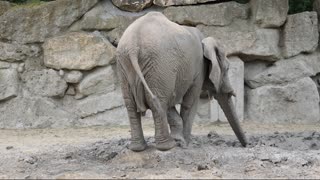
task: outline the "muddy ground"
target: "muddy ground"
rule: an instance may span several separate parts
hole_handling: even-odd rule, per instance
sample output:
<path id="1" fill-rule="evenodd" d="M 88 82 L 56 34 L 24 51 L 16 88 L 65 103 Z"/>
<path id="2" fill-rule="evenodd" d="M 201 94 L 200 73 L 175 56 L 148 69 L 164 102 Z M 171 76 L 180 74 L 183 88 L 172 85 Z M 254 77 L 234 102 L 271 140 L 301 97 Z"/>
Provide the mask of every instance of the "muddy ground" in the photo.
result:
<path id="1" fill-rule="evenodd" d="M 12 130 L 0 130 L 0 178 L 116 178 L 226 178 L 320 178 L 320 126 L 293 125 L 289 126 L 278 126 L 247 124 L 243 125 L 251 144 L 246 148 L 241 147 L 228 124 L 195 125 L 193 132 L 194 136 L 192 144 L 186 149 L 176 147 L 170 151 L 162 152 L 155 149 L 153 135 L 154 131 L 151 124 L 147 124 L 144 128 L 149 146 L 146 151 L 138 153 L 133 152 L 127 149 L 129 134 L 129 127 L 99 127 L 75 129 Z"/>

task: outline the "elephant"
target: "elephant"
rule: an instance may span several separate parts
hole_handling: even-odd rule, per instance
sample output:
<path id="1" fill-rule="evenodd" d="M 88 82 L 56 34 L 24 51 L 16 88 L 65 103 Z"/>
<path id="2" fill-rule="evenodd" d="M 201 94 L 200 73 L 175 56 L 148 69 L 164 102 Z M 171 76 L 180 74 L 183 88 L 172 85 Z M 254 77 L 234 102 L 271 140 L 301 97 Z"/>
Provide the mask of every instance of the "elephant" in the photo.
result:
<path id="1" fill-rule="evenodd" d="M 149 108 L 152 112 L 155 125 L 155 143 L 158 150 L 168 150 L 176 146 L 176 140 L 180 140 L 186 144 L 190 143 L 192 126 L 201 92 L 205 91 L 209 92 L 210 96 L 216 98 L 221 107 L 225 113 L 228 120 L 236 135 L 243 146 L 247 144 L 246 138 L 240 126 L 238 117 L 236 113 L 234 105 L 230 97 L 235 94 L 228 78 L 229 62 L 222 47 L 217 40 L 212 37 L 205 38 L 198 28 L 179 25 L 169 20 L 161 12 L 150 12 L 135 20 L 132 24 L 127 27 L 119 41 L 116 52 L 117 71 L 120 81 L 122 94 L 129 118 L 131 131 L 131 141 L 128 148 L 134 151 L 142 151 L 146 149 L 147 144 L 144 138 L 141 122 L 141 115 Z M 175 108 L 175 104 L 181 104 L 180 113 Z"/>

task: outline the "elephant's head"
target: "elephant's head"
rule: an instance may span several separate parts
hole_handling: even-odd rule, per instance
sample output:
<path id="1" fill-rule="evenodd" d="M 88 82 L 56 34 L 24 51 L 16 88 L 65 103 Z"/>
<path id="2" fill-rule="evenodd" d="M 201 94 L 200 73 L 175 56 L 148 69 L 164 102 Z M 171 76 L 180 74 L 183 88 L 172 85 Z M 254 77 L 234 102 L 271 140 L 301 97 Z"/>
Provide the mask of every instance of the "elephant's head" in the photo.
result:
<path id="1" fill-rule="evenodd" d="M 203 89 L 209 92 L 210 96 L 214 96 L 223 110 L 231 126 L 242 145 L 246 146 L 247 142 L 244 133 L 243 133 L 239 123 L 239 119 L 237 115 L 235 107 L 231 98 L 235 94 L 230 82 L 228 73 L 229 67 L 229 62 L 221 45 L 212 37 L 209 37 L 202 40 L 204 58 L 207 63 L 207 71 L 205 80 L 203 84 Z"/>

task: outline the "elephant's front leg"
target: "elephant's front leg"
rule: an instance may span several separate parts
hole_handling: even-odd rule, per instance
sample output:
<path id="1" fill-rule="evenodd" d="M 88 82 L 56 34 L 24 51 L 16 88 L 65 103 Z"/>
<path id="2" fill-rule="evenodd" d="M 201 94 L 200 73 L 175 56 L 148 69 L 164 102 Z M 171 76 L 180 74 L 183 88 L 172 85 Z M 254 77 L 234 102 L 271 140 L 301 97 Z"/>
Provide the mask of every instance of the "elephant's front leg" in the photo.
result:
<path id="1" fill-rule="evenodd" d="M 172 107 L 168 109 L 167 115 L 169 126 L 170 124 L 171 136 L 178 142 L 184 144 L 185 142 L 183 136 L 183 126 L 182 119 L 180 115 L 177 111 L 175 107 Z"/>
<path id="2" fill-rule="evenodd" d="M 196 114 L 197 110 L 198 103 L 201 90 L 201 86 L 197 86 L 195 85 L 190 88 L 185 95 L 184 95 L 182 104 L 181 105 L 181 112 L 180 112 L 183 122 L 183 133 L 185 140 L 187 144 L 191 141 L 191 133 L 193 121 Z"/>

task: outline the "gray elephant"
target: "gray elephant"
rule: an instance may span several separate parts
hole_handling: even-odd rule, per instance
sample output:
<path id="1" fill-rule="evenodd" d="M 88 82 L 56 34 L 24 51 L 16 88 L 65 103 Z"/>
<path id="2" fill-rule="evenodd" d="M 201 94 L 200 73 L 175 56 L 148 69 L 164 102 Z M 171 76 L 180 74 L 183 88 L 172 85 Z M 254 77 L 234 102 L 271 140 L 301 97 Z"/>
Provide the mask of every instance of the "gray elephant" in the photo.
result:
<path id="1" fill-rule="evenodd" d="M 225 113 L 235 133 L 243 146 L 246 146 L 246 139 L 239 124 L 235 109 L 230 97 L 234 94 L 228 78 L 228 72 L 229 64 L 222 48 L 213 37 L 204 38 L 200 31 L 193 27 L 182 26 L 172 22 L 165 17 L 162 13 L 156 12 L 150 12 L 135 21 L 126 29 L 121 38 L 118 45 L 116 54 L 118 74 L 120 78 L 123 96 L 130 120 L 131 132 L 131 141 L 129 148 L 134 151 L 143 151 L 147 146 L 144 137 L 141 122 L 141 114 L 150 108 L 153 115 L 155 126 L 155 134 L 156 148 L 160 150 L 167 150 L 173 148 L 176 143 L 174 139 L 178 139 L 188 143 L 190 139 L 193 120 L 195 116 L 201 91 L 206 91 L 213 95 L 217 100 Z M 175 107 L 176 104 L 181 104 L 180 114 Z M 170 132 L 168 125 L 170 125 Z"/>

